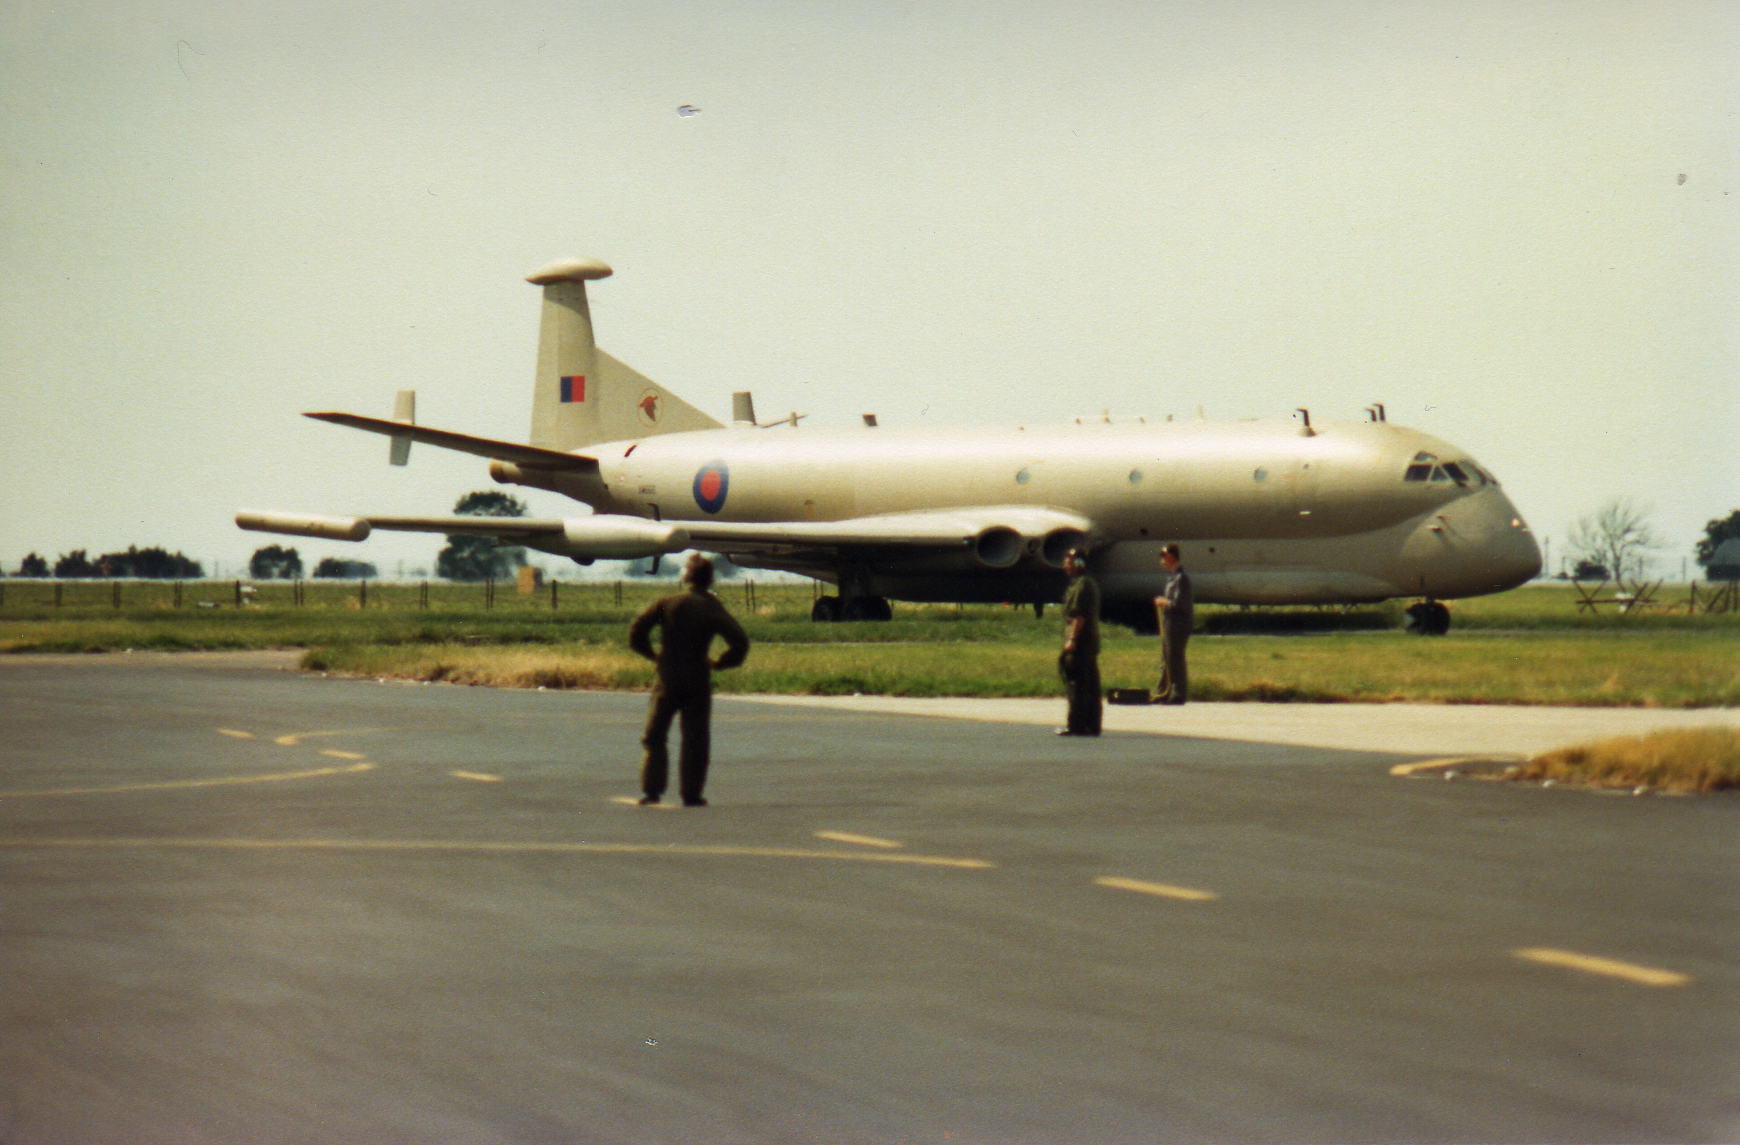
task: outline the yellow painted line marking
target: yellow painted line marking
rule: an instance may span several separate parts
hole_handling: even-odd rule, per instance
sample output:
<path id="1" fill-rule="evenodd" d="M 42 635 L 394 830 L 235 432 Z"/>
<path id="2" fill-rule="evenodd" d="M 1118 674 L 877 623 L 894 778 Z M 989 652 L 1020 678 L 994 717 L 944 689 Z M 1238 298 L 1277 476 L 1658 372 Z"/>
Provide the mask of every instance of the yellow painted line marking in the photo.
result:
<path id="1" fill-rule="evenodd" d="M 333 749 L 324 749 L 319 752 L 321 755 L 332 758 L 351 760 L 361 760 L 365 758 L 364 754 Z"/>
<path id="2" fill-rule="evenodd" d="M 1505 753 L 1491 753 L 1477 756 L 1442 758 L 1392 766 L 1387 773 L 1396 777 L 1410 777 L 1420 772 L 1434 770 L 1447 770 L 1458 767 L 1471 766 L 1483 771 L 1490 772 L 1492 764 L 1499 763 L 1523 762 L 1524 756 Z"/>
<path id="3" fill-rule="evenodd" d="M 219 734 L 232 738 L 241 739 L 251 739 L 255 738 L 253 734 L 247 731 L 222 728 L 217 729 Z"/>
<path id="4" fill-rule="evenodd" d="M 1462 764 L 1476 762 L 1472 757 L 1437 759 L 1393 766 L 1389 770 L 1390 776 L 1407 777 L 1421 771 L 1453 767 Z"/>
<path id="5" fill-rule="evenodd" d="M 303 740 L 311 738 L 398 731 L 396 727 L 374 728 L 327 730 L 288 734 L 275 737 L 274 742 L 282 746 L 300 746 Z"/>
<path id="6" fill-rule="evenodd" d="M 502 782 L 502 777 L 495 775 L 464 770 L 456 770 L 449 772 L 452 777 L 481 782 Z"/>
<path id="7" fill-rule="evenodd" d="M 955 857 L 762 847 L 665 844 L 639 844 L 401 840 L 193 838 L 98 838 L 28 839 L 0 837 L 0 848 L 246 850 L 469 853 L 474 854 L 631 854 L 694 857 L 770 858 L 894 864 L 973 870 L 993 869 L 995 864 L 983 860 Z"/>
<path id="8" fill-rule="evenodd" d="M 1208 891 L 1114 876 L 1102 876 L 1094 878 L 1094 883 L 1100 886 L 1186 901 L 1211 901 L 1219 898 L 1218 894 Z"/>
<path id="9" fill-rule="evenodd" d="M 334 767 L 259 775 L 92 787 L 18 791 L 0 791 L 0 798 L 15 798 L 76 795 L 137 791 L 211 787 L 286 781 L 359 773 L 373 769 L 375 765 L 371 763 L 361 763 L 346 767 Z"/>
<path id="10" fill-rule="evenodd" d="M 901 842 L 874 837 L 834 831 L 816 831 L 815 837 L 821 839 L 842 843 L 886 849 L 899 849 L 904 846 Z"/>
<path id="11" fill-rule="evenodd" d="M 1689 975 L 1605 958 L 1549 948 L 1524 948 L 1513 952 L 1517 957 L 1540 964 L 1576 970 L 1588 973 L 1617 978 L 1647 986 L 1662 987 L 1686 985 L 1693 980 Z"/>

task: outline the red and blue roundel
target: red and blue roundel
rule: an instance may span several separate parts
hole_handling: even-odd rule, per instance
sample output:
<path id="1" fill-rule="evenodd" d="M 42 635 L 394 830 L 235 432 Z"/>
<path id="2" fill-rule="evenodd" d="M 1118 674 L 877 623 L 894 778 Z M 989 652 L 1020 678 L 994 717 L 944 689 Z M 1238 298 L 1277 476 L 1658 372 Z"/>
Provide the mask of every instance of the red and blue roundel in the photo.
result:
<path id="1" fill-rule="evenodd" d="M 708 514 L 715 514 L 721 511 L 727 498 L 729 487 L 729 469 L 724 461 L 713 461 L 702 466 L 696 474 L 693 483 L 693 496 L 698 506 Z"/>

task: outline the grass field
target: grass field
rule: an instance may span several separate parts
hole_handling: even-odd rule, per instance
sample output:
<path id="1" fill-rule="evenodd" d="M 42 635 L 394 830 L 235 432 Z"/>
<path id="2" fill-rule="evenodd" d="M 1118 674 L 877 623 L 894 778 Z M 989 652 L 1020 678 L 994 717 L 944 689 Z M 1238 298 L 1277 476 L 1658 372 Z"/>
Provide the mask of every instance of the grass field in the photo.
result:
<path id="1" fill-rule="evenodd" d="M 341 672 L 510 686 L 641 688 L 650 681 L 649 666 L 628 652 L 622 639 L 627 620 L 671 585 L 646 581 L 563 583 L 524 597 L 508 586 L 325 583 L 147 583 L 4 581 L 0 605 L 0 652 L 297 647 L 308 649 L 307 666 Z M 1357 610 L 1292 610 L 1254 627 L 1241 609 L 1202 608 L 1191 650 L 1192 695 L 1205 700 L 1502 703 L 1683 707 L 1740 706 L 1740 613 L 1710 614 L 1686 610 L 1687 587 L 1664 586 L 1651 610 L 1580 612 L 1570 585 L 1539 585 L 1453 604 L 1454 626 L 1445 638 L 1420 638 L 1400 630 L 1401 604 Z M 723 582 L 719 595 L 743 619 L 756 646 L 746 667 L 721 677 L 721 690 L 795 693 L 990 696 L 1056 695 L 1057 613 L 1038 620 L 1028 608 L 897 605 L 891 623 L 811 624 L 811 585 Z M 1150 686 L 1156 669 L 1157 641 L 1108 625 L 1101 672 L 1107 686 Z"/>

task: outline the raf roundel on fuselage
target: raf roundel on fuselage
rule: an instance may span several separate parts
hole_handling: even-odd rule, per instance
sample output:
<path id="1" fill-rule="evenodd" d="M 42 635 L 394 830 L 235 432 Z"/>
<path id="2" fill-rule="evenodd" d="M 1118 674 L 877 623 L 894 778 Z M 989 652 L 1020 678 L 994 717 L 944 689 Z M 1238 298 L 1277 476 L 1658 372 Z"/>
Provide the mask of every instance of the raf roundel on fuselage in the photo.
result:
<path id="1" fill-rule="evenodd" d="M 693 495 L 698 507 L 708 514 L 717 514 L 723 509 L 729 490 L 729 469 L 723 461 L 714 461 L 703 466 L 697 472 L 693 482 Z"/>

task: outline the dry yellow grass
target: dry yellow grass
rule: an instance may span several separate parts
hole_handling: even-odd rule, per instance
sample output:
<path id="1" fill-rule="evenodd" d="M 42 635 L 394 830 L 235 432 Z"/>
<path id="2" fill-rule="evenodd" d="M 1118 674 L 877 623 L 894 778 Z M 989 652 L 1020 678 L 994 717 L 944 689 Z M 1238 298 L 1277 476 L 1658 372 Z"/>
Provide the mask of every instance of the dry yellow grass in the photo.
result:
<path id="1" fill-rule="evenodd" d="M 1552 750 L 1528 760 L 1513 777 L 1524 780 L 1565 782 L 1607 787 L 1643 787 L 1673 791 L 1704 792 L 1740 788 L 1740 728 L 1714 726 L 1656 732 L 1640 736 L 1619 737 Z"/>

